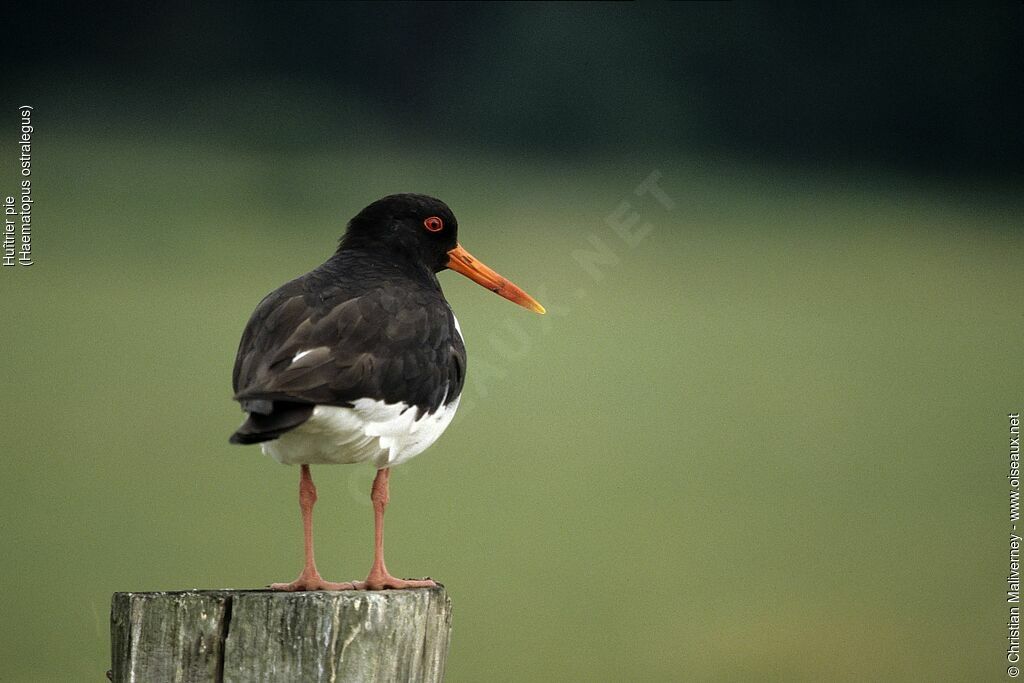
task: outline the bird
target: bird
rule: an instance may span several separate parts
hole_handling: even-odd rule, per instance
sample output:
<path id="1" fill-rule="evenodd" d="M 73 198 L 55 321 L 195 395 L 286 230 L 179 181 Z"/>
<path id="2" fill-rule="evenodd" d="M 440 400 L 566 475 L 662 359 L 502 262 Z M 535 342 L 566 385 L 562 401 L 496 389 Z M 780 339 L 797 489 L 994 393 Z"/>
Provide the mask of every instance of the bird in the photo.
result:
<path id="1" fill-rule="evenodd" d="M 299 504 L 303 526 L 304 566 L 293 582 L 271 584 L 270 589 L 288 591 L 409 589 L 437 586 L 433 579 L 411 580 L 391 576 L 384 561 L 383 520 L 389 497 L 390 468 L 405 463 L 431 446 L 449 426 L 459 405 L 466 374 L 467 357 L 460 326 L 443 293 L 437 274 L 450 269 L 530 311 L 543 314 L 546 309 L 527 293 L 471 255 L 458 240 L 458 221 L 446 203 L 425 194 L 391 194 L 371 203 L 350 220 L 335 252 L 320 266 L 272 291 L 255 307 L 239 342 L 232 378 L 234 397 L 247 417 L 229 439 L 232 444 L 259 444 L 264 454 L 285 465 L 300 465 Z M 366 581 L 332 582 L 322 579 L 314 558 L 312 512 L 318 497 L 310 469 L 312 465 L 368 463 L 377 469 L 370 492 L 374 513 L 374 551 Z"/>

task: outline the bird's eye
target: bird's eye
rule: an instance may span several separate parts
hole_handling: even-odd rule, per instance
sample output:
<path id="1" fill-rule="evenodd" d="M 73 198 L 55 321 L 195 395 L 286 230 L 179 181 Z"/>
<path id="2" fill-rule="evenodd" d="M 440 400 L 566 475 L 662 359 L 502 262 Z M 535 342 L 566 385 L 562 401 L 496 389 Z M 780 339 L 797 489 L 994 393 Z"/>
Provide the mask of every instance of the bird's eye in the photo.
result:
<path id="1" fill-rule="evenodd" d="M 442 230 L 444 226 L 442 219 L 436 216 L 432 216 L 424 219 L 424 227 L 429 231 L 434 232 L 438 232 Z"/>

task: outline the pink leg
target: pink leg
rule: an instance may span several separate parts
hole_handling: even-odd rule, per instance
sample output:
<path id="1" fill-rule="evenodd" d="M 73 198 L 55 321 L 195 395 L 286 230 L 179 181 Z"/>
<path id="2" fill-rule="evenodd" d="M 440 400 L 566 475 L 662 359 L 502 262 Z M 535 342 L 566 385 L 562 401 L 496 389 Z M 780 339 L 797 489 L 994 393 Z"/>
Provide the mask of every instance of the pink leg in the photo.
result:
<path id="1" fill-rule="evenodd" d="M 336 583 L 323 580 L 319 574 L 315 565 L 312 534 L 312 510 L 317 498 L 316 489 L 312 480 L 309 465 L 301 465 L 301 472 L 299 497 L 304 529 L 304 542 L 305 564 L 303 569 L 298 578 L 290 583 L 274 583 L 269 587 L 274 590 L 293 591 L 340 590 L 349 590 L 354 588 L 353 583 Z"/>
<path id="2" fill-rule="evenodd" d="M 355 582 L 355 588 L 361 590 L 401 589 L 410 588 L 433 587 L 437 585 L 433 580 L 409 580 L 399 579 L 391 575 L 385 565 L 383 551 L 383 522 L 384 512 L 389 500 L 389 482 L 390 468 L 383 468 L 378 471 L 372 486 L 371 497 L 374 509 L 375 531 L 375 547 L 373 564 L 366 580 L 362 582 Z"/>

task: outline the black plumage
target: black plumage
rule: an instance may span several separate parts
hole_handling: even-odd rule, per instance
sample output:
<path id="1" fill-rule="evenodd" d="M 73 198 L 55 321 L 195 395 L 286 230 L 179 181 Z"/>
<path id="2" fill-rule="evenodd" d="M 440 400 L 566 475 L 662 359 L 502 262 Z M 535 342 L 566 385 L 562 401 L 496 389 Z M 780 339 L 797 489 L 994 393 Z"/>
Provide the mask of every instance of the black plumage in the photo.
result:
<path id="1" fill-rule="evenodd" d="M 417 456 L 437 440 L 453 420 L 465 378 L 466 352 L 453 314 L 444 298 L 435 273 L 448 268 L 528 310 L 544 314 L 544 307 L 514 284 L 478 260 L 458 243 L 456 218 L 442 201 L 422 195 L 392 195 L 372 203 L 351 220 L 336 253 L 319 267 L 281 287 L 264 298 L 250 318 L 239 345 L 233 375 L 235 397 L 249 415 L 230 440 L 236 444 L 262 443 L 261 450 L 283 464 L 300 464 L 299 506 L 302 513 L 305 565 L 296 581 L 271 584 L 276 591 L 435 588 L 433 579 L 402 579 L 389 574 L 383 558 L 383 525 L 391 468 Z M 370 492 L 374 510 L 374 560 L 365 582 L 325 582 L 317 570 L 313 550 L 312 510 L 317 498 L 310 465 L 370 462 L 378 469 Z"/>
<path id="2" fill-rule="evenodd" d="M 392 195 L 370 205 L 351 221 L 336 253 L 318 268 L 286 284 L 264 298 L 250 318 L 239 345 L 232 378 L 235 396 L 249 416 L 231 438 L 232 443 L 255 443 L 273 439 L 307 421 L 316 405 L 349 406 L 361 397 L 414 406 L 419 414 L 432 413 L 460 396 L 465 376 L 466 352 L 453 315 L 443 296 L 436 274 L 446 266 L 449 251 L 457 245 L 457 222 L 448 207 L 438 200 L 421 195 Z M 424 219 L 433 216 L 441 217 L 444 227 L 436 231 L 422 229 Z"/>

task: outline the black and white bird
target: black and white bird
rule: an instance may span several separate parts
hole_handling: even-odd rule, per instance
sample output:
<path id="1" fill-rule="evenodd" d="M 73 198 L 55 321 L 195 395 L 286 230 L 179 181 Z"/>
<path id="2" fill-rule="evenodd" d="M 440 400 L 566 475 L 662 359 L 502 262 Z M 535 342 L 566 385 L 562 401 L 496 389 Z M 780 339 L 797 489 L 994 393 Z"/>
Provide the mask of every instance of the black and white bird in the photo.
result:
<path id="1" fill-rule="evenodd" d="M 446 269 L 455 270 L 494 292 L 532 311 L 544 314 L 544 308 L 522 290 L 474 258 L 457 241 L 457 220 L 445 202 L 425 195 L 397 193 L 373 202 L 351 220 L 336 252 L 319 267 L 272 292 L 257 306 L 242 335 L 233 371 L 233 390 L 248 418 L 229 439 L 236 444 L 261 444 L 263 452 L 281 463 L 301 466 L 300 499 L 305 541 L 305 566 L 295 582 L 271 585 L 278 590 L 323 590 L 404 588 L 434 586 L 433 580 L 401 580 L 389 574 L 383 559 L 383 516 L 388 500 L 389 469 L 420 454 L 439 438 L 455 416 L 465 378 L 466 353 L 458 323 L 443 294 L 436 274 Z M 312 509 L 317 497 L 309 465 L 369 463 L 378 469 L 371 491 L 375 521 L 375 553 L 369 576 L 363 582 L 335 583 L 322 580 L 314 561 L 312 534 Z"/>

